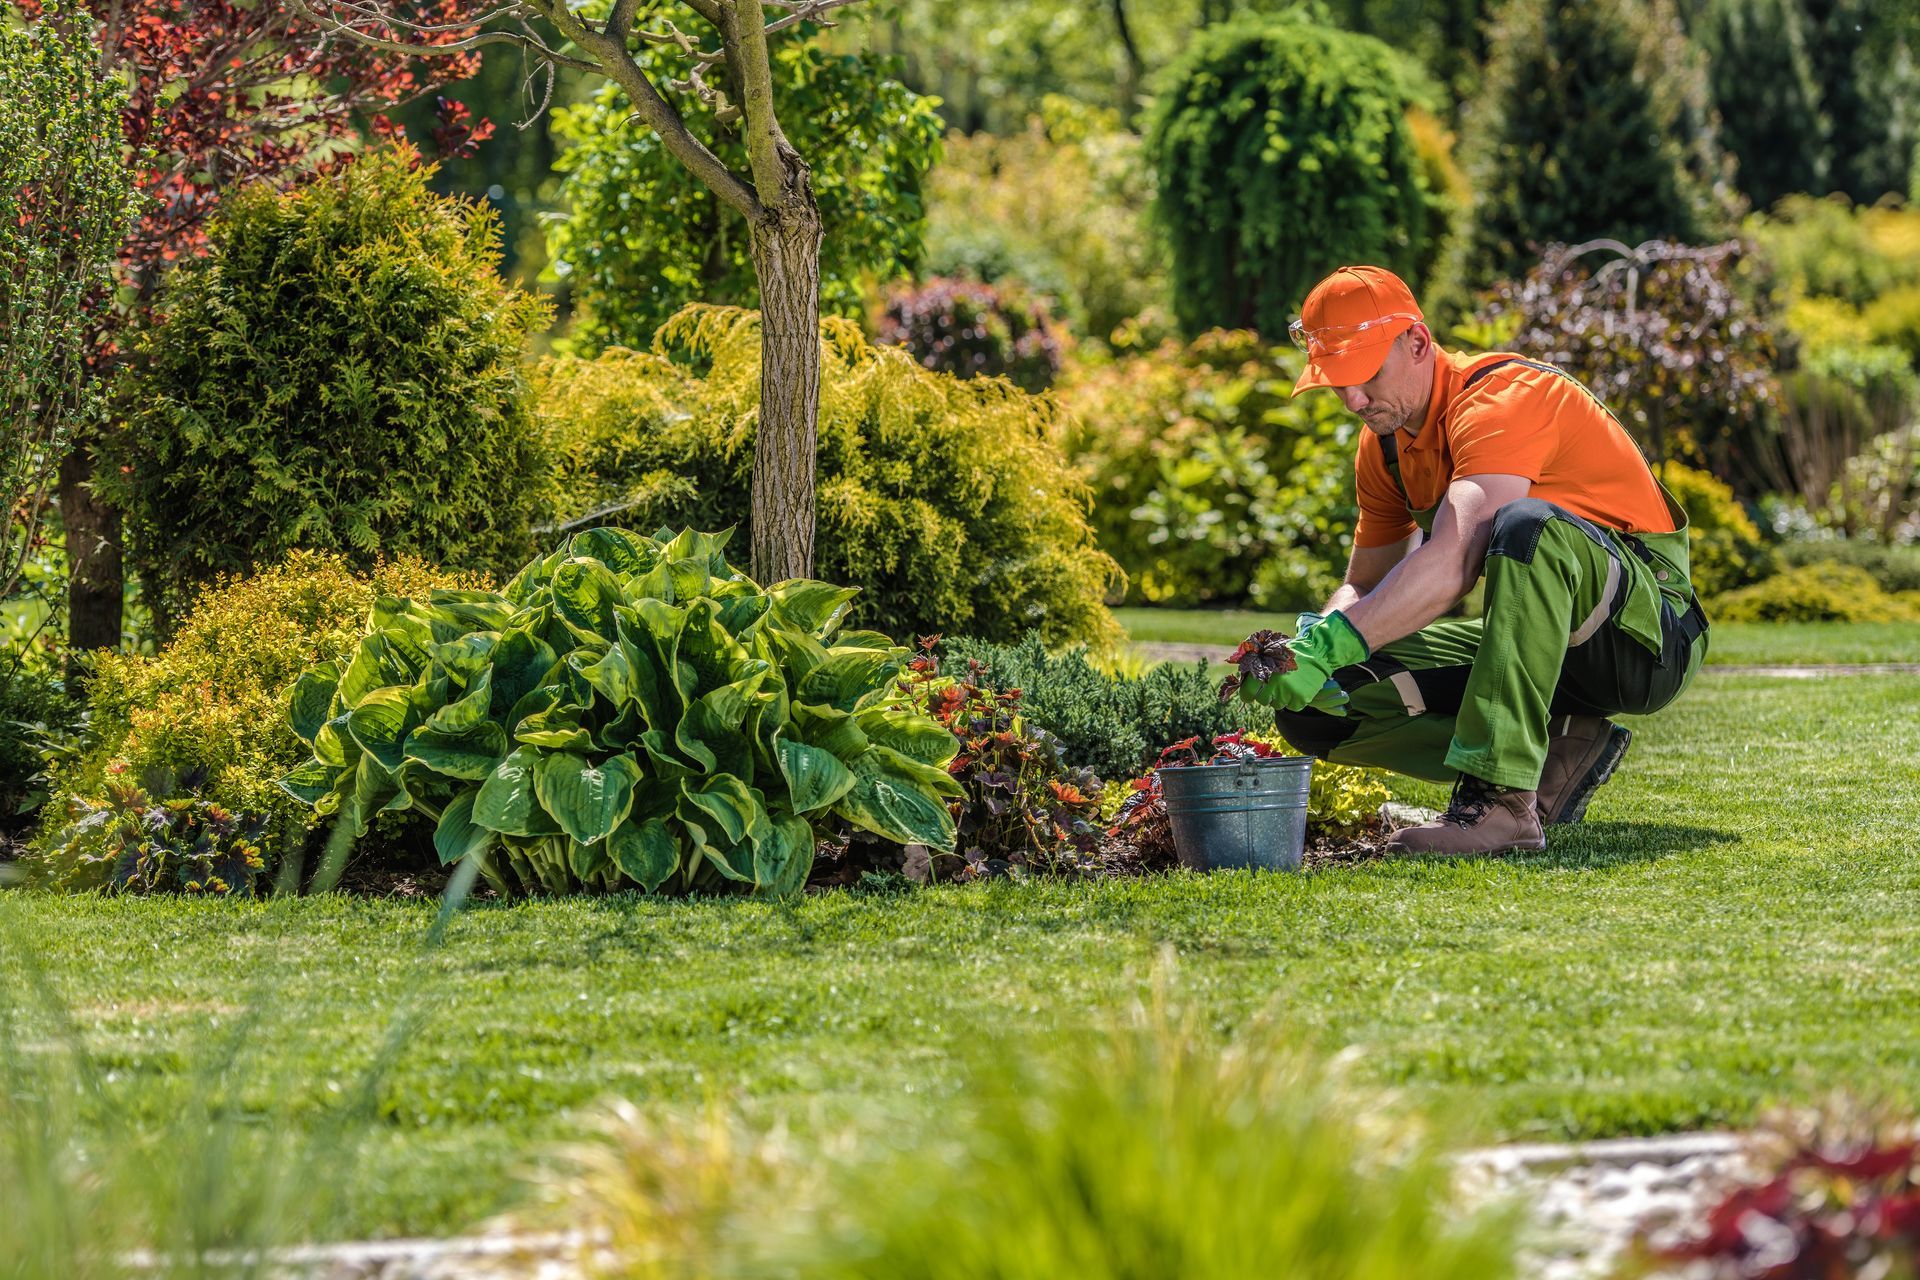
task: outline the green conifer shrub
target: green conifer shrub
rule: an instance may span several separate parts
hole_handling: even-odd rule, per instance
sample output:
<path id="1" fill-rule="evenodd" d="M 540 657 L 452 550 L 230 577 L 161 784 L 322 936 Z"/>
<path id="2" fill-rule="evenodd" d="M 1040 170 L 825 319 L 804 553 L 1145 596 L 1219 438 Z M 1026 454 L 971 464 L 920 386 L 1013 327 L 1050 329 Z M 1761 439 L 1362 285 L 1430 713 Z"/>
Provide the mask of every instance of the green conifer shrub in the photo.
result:
<path id="1" fill-rule="evenodd" d="M 1011 640 L 1036 629 L 1051 643 L 1109 641 L 1118 632 L 1102 600 L 1119 578 L 1113 561 L 1094 545 L 1085 484 L 1061 456 L 1062 423 L 1057 405 L 996 380 L 961 380 L 921 368 L 904 350 L 870 344 L 850 320 L 825 320 L 819 431 L 816 575 L 860 589 L 854 621 L 904 639 L 937 631 Z M 760 355 L 757 314 L 731 308 L 693 306 L 661 328 L 649 353 L 612 349 L 591 360 L 568 356 L 547 360 L 536 371 L 543 428 L 556 465 L 554 532 L 611 521 L 638 528 L 746 526 Z"/>
<path id="2" fill-rule="evenodd" d="M 547 465 L 533 428 L 523 365 L 529 332 L 545 321 L 546 304 L 498 280 L 497 218 L 485 205 L 439 196 L 427 187 L 433 170 L 405 148 L 374 153 L 286 195 L 262 186 L 233 193 L 213 227 L 207 257 L 178 268 L 157 320 L 138 340 L 141 359 L 127 392 L 131 421 L 103 441 L 101 470 L 109 497 L 126 513 L 131 556 L 164 635 L 198 586 L 304 548 L 371 556 L 410 554 L 461 569 L 509 570 L 523 558 Z"/>
<path id="3" fill-rule="evenodd" d="M 1756 209 L 1767 209 L 1790 193 L 1828 191 L 1829 159 L 1827 125 L 1821 111 L 1821 88 L 1813 77 L 1801 0 L 1710 0 L 1693 31 L 1707 57 L 1712 98 L 1719 115 L 1721 140 L 1737 162 L 1738 186 Z"/>
<path id="4" fill-rule="evenodd" d="M 1278 340 L 1312 284 L 1343 262 L 1366 261 L 1389 267 L 1418 284 L 1429 238 L 1441 227 L 1405 117 L 1408 103 L 1395 55 L 1382 42 L 1284 14 L 1238 21 L 1203 30 L 1171 68 L 1147 126 L 1147 152 L 1158 176 L 1154 214 L 1171 248 L 1171 280 L 1176 316 L 1190 334 L 1216 326 L 1252 328 Z"/>
<path id="5" fill-rule="evenodd" d="M 1713 130 L 1702 61 L 1677 22 L 1669 0 L 1510 0 L 1497 17 L 1492 56 L 1481 95 L 1467 113 L 1463 147 L 1475 198 L 1459 247 L 1461 276 L 1470 287 L 1523 275 L 1538 260 L 1534 245 L 1611 237 L 1631 245 L 1659 237 L 1693 244 L 1716 238 L 1728 227 L 1730 188 Z"/>
<path id="6" fill-rule="evenodd" d="M 1196 735 L 1208 741 L 1216 735 L 1254 727 L 1272 727 L 1269 711 L 1237 700 L 1221 703 L 1217 682 L 1204 663 L 1159 665 L 1140 676 L 1110 675 L 1094 666 L 1083 647 L 1050 654 L 1038 635 L 1029 635 L 1016 645 L 997 645 L 963 637 L 946 640 L 941 647 L 942 672 L 954 676 L 967 675 L 974 660 L 982 664 L 981 682 L 998 690 L 1020 689 L 1022 714 L 1060 740 L 1067 764 L 1091 769 L 1104 780 L 1134 777 L 1153 762 L 1167 745 Z"/>

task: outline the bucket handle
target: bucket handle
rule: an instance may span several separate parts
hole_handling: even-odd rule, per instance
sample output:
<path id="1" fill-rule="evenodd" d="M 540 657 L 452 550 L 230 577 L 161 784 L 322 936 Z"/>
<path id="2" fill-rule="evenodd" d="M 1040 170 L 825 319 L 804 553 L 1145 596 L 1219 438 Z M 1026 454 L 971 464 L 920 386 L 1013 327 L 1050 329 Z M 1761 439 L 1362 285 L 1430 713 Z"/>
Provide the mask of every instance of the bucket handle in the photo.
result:
<path id="1" fill-rule="evenodd" d="M 1260 781 L 1259 772 L 1253 761 L 1249 760 L 1241 760 L 1234 776 L 1234 786 L 1236 790 L 1251 789 L 1258 786 Z"/>

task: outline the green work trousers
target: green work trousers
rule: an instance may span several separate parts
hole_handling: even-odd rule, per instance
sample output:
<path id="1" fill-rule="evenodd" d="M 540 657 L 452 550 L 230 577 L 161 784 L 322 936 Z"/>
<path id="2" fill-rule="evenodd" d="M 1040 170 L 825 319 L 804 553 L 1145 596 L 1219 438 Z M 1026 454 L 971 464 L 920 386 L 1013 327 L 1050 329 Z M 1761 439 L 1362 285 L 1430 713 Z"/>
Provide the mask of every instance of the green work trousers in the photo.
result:
<path id="1" fill-rule="evenodd" d="M 1380 648 L 1366 661 L 1334 673 L 1349 698 L 1344 717 L 1311 710 L 1277 713 L 1278 730 L 1299 750 L 1334 763 L 1377 766 L 1429 780 L 1450 781 L 1463 772 L 1503 786 L 1537 789 L 1554 718 L 1567 715 L 1645 714 L 1662 708 L 1689 685 L 1706 651 L 1705 621 L 1696 603 L 1682 610 L 1660 594 L 1659 651 L 1617 625 L 1633 588 L 1666 571 L 1583 518 L 1539 499 L 1521 499 L 1496 512 L 1486 563 L 1483 617 L 1469 620 L 1443 620 Z"/>

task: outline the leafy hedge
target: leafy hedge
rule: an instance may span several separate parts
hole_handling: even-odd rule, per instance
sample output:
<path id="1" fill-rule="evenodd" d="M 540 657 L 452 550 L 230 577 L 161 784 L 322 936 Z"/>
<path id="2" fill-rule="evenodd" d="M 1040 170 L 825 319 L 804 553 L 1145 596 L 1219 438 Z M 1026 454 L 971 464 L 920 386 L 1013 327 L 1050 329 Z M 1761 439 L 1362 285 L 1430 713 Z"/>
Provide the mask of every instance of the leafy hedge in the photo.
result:
<path id="1" fill-rule="evenodd" d="M 502 591 L 431 591 L 423 601 L 382 596 L 354 657 L 320 663 L 301 676 L 289 696 L 292 727 L 314 753 L 281 781 L 288 792 L 360 834 L 379 812 L 418 809 L 436 820 L 435 844 L 444 865 L 472 859 L 502 892 L 566 892 L 580 887 L 709 890 L 735 883 L 781 895 L 804 884 L 822 828 L 837 819 L 896 842 L 951 852 L 956 831 L 944 799 L 963 794 L 945 768 L 958 746 L 948 729 L 902 704 L 893 683 L 908 654 L 877 633 L 839 629 L 856 590 L 796 579 L 762 590 L 725 561 L 723 536 L 687 531 L 664 541 L 599 527 L 529 565 Z"/>
<path id="2" fill-rule="evenodd" d="M 1920 607 L 1913 598 L 1887 594 L 1866 570 L 1846 563 L 1805 564 L 1782 572 L 1762 582 L 1725 594 L 1707 603 L 1707 613 L 1712 620 L 1730 622 L 1893 622 L 1920 621 Z"/>
<path id="3" fill-rule="evenodd" d="M 1920 545 L 1897 546 L 1853 540 L 1827 540 L 1783 543 L 1778 549 L 1779 559 L 1785 568 L 1814 567 L 1832 564 L 1852 566 L 1867 572 L 1884 592 L 1893 593 L 1920 591 Z"/>
<path id="4" fill-rule="evenodd" d="M 999 287 L 968 280 L 935 278 L 892 290 L 880 319 L 880 342 L 905 347 L 923 367 L 963 378 L 1002 376 L 1026 391 L 1040 393 L 1052 384 L 1061 366 L 1061 341 L 1043 303 L 1011 284 Z"/>
<path id="5" fill-rule="evenodd" d="M 300 548 L 416 556 L 460 569 L 509 570 L 530 552 L 529 522 L 544 482 L 545 465 L 532 424 L 523 361 L 529 333 L 546 319 L 546 303 L 503 284 L 497 275 L 497 218 L 485 205 L 437 195 L 427 186 L 433 169 L 402 149 L 376 152 L 286 195 L 260 185 L 226 195 L 205 257 L 175 270 L 157 323 L 139 337 L 140 362 L 127 393 L 133 417 L 103 442 L 102 487 L 126 515 L 131 555 L 161 628 L 169 630 L 197 587 Z"/>
<path id="6" fill-rule="evenodd" d="M 1072 418 L 1067 450 L 1092 487 L 1099 544 L 1126 571 L 1129 601 L 1173 606 L 1248 599 L 1272 608 L 1315 606 L 1343 580 L 1357 508 L 1353 490 L 1353 454 L 1360 425 L 1333 396 L 1290 397 L 1301 359 L 1292 349 L 1274 349 L 1249 332 L 1218 331 L 1185 344 L 1170 341 L 1147 353 L 1078 366 L 1055 393 Z"/>
<path id="7" fill-rule="evenodd" d="M 556 275 L 570 286 L 578 312 L 569 340 L 590 354 L 611 345 L 644 347 L 660 325 L 690 301 L 709 301 L 756 307 L 759 297 L 748 224 L 670 153 L 656 132 L 627 125 L 632 109 L 623 90 L 609 82 L 587 101 L 553 110 L 553 132 L 564 147 L 554 164 L 569 213 L 548 223 L 548 246 Z M 942 125 L 935 99 L 914 93 L 900 82 L 890 60 L 873 53 L 835 53 L 816 40 L 787 37 L 771 43 L 770 57 L 784 133 L 808 163 L 824 230 L 820 264 L 821 305 L 826 312 L 851 317 L 861 313 L 865 282 L 908 274 L 921 256 L 922 184 L 940 153 Z M 713 106 L 688 93 L 677 100 L 692 130 L 738 173 L 748 168 L 743 130 L 715 123 Z M 680 50 L 640 44 L 635 56 L 661 81 L 686 74 Z"/>
<path id="8" fill-rule="evenodd" d="M 62 864 L 96 855 L 111 820 L 95 819 L 90 837 L 71 828 L 92 814 L 143 807 L 117 798 L 115 792 L 137 787 L 147 807 L 190 798 L 268 819 L 264 846 L 269 864 L 282 850 L 282 834 L 305 826 L 306 811 L 277 788 L 274 781 L 306 754 L 284 717 L 285 694 L 309 664 L 351 655 L 375 600 L 388 595 L 422 596 L 434 588 L 475 588 L 485 580 L 437 569 L 407 556 L 360 571 L 339 555 L 298 551 L 277 566 L 216 584 L 200 593 L 171 640 L 155 656 L 103 653 L 94 658 L 88 686 L 88 746 L 75 760 L 56 764 L 53 796 L 45 807 L 34 856 Z"/>
<path id="9" fill-rule="evenodd" d="M 1773 571 L 1775 561 L 1771 547 L 1728 486 L 1707 473 L 1675 463 L 1659 468 L 1660 479 L 1688 513 L 1692 581 L 1696 591 L 1704 598 L 1758 581 Z"/>
<path id="10" fill-rule="evenodd" d="M 915 634 L 962 632 L 1009 640 L 1037 628 L 1051 643 L 1104 642 L 1118 633 L 1102 599 L 1119 577 L 1114 562 L 1094 545 L 1086 486 L 1060 454 L 1064 425 L 1054 403 L 993 381 L 961 381 L 920 368 L 904 351 L 870 344 L 850 321 L 824 320 L 815 573 L 860 589 L 853 618 L 905 640 Z M 590 361 L 566 356 L 545 361 L 536 372 L 544 431 L 558 462 L 554 522 L 563 526 L 596 512 L 638 527 L 725 528 L 750 522 L 749 480 L 759 388 L 758 317 L 737 309 L 694 306 L 662 328 L 650 353 L 613 349 Z"/>
<path id="11" fill-rule="evenodd" d="M 1103 779 L 1130 778 L 1149 766 L 1169 743 L 1196 736 L 1209 740 L 1216 735 L 1253 727 L 1271 727 L 1270 712 L 1237 700 L 1223 704 L 1205 664 L 1155 666 L 1143 676 L 1110 675 L 1093 666 L 1082 647 L 1051 655 L 1036 634 L 1015 645 L 996 645 L 965 638 L 951 639 L 942 645 L 942 673 L 958 677 L 970 675 L 972 662 L 981 664 L 979 681 L 998 690 L 1019 689 L 1021 713 L 1060 740 L 1068 764 L 1091 769 Z"/>

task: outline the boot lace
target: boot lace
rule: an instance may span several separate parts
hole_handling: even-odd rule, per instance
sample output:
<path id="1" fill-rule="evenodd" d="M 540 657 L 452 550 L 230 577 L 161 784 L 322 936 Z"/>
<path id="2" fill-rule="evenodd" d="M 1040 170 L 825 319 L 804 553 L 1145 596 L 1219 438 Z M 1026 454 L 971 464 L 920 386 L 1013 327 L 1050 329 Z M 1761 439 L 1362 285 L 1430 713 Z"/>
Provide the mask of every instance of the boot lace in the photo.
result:
<path id="1" fill-rule="evenodd" d="M 1441 816 L 1440 821 L 1465 828 L 1476 825 L 1508 789 L 1471 775 L 1463 774 L 1458 778 L 1447 809 Z"/>

